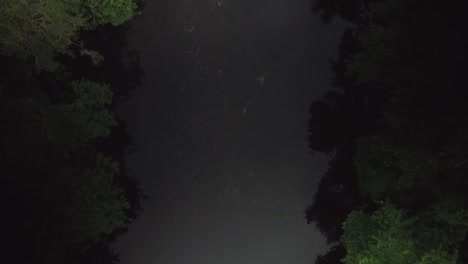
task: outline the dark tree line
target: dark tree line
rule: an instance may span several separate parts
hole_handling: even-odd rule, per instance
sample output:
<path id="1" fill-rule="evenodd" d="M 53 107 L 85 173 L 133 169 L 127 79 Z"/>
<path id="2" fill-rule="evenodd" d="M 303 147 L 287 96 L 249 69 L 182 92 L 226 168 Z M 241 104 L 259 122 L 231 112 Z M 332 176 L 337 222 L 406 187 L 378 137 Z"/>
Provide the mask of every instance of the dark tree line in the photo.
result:
<path id="1" fill-rule="evenodd" d="M 306 210 L 308 222 L 314 222 L 333 246 L 329 252 L 317 258 L 316 263 L 467 263 L 468 197 L 466 192 L 468 185 L 468 104 L 468 81 L 466 77 L 468 53 L 468 35 L 465 28 L 468 21 L 468 4 L 463 1 L 453 0 L 442 2 L 433 1 L 391 0 L 346 1 L 318 0 L 313 2 L 313 11 L 326 22 L 335 17 L 340 17 L 353 24 L 343 35 L 338 59 L 330 63 L 335 75 L 332 81 L 335 88 L 310 106 L 309 145 L 313 152 L 333 154 L 328 171 L 321 180 L 313 204 Z"/>
<path id="2" fill-rule="evenodd" d="M 126 148 L 132 143 L 124 123 L 116 115 L 114 110 L 117 100 L 124 100 L 129 91 L 138 87 L 141 74 L 138 53 L 127 48 L 126 36 L 130 28 L 128 23 L 138 7 L 132 0 L 91 0 L 69 1 L 54 0 L 44 1 L 28 0 L 22 1 L 4 0 L 0 9 L 0 160 L 2 170 L 2 190 L 6 198 L 2 213 L 5 221 L 7 251 L 4 259 L 20 263 L 116 263 L 119 255 L 108 246 L 142 212 L 140 201 L 144 196 L 135 177 L 128 172 L 124 160 Z"/>

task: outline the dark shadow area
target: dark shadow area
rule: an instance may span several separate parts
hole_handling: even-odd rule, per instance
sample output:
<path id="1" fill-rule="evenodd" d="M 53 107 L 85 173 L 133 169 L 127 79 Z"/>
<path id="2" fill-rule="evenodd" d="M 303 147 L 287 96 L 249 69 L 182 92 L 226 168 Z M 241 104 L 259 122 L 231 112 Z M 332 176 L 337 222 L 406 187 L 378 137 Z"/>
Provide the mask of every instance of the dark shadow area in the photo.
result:
<path id="1" fill-rule="evenodd" d="M 315 263 L 318 264 L 340 264 L 343 262 L 341 261 L 346 255 L 346 251 L 343 245 L 339 244 L 337 245 L 331 247 L 331 248 L 326 254 L 318 256 Z"/>
<path id="2" fill-rule="evenodd" d="M 466 72 L 468 38 L 464 26 L 467 22 L 468 5 L 460 1 L 448 1 L 441 5 L 432 1 L 323 1 L 313 1 L 313 12 L 326 23 L 338 16 L 353 24 L 342 37 L 339 58 L 331 63 L 335 75 L 332 82 L 336 89 L 328 92 L 310 106 L 311 118 L 309 122 L 309 146 L 312 151 L 334 155 L 329 168 L 320 183 L 312 205 L 306 211 L 307 222 L 314 222 L 331 243 L 336 242 L 329 252 L 317 258 L 316 263 L 340 263 L 340 259 L 346 258 L 348 264 L 363 258 L 381 263 L 397 257 L 401 249 L 394 245 L 381 246 L 378 254 L 372 256 L 375 243 L 388 243 L 382 232 L 395 232 L 391 235 L 403 244 L 408 242 L 409 253 L 405 258 L 409 263 L 430 257 L 448 263 L 466 263 L 466 235 L 468 228 L 468 197 L 465 192 L 468 182 L 465 176 L 468 171 L 467 161 L 468 124 L 465 117 L 468 113 L 466 102 L 468 98 Z M 384 222 L 392 215 L 399 215 L 401 226 L 393 230 Z"/>
<path id="3" fill-rule="evenodd" d="M 362 49 L 355 35 L 355 29 L 350 28 L 345 31 L 339 46 L 339 54 L 337 59 L 330 62 L 334 75 L 332 81 L 333 86 L 336 88 L 325 93 L 320 100 L 313 102 L 309 109 L 311 116 L 309 123 L 309 148 L 314 152 L 318 152 L 329 154 L 335 151 L 349 153 L 354 151 L 354 143 L 357 138 L 367 134 L 374 130 L 381 115 L 380 109 L 385 104 L 387 100 L 383 91 L 372 91 L 367 84 L 356 84 L 356 80 L 348 74 L 346 68 L 347 62 L 354 53 Z"/>
<path id="4" fill-rule="evenodd" d="M 117 103 L 125 99 L 131 91 L 138 88 L 142 73 L 139 63 L 139 53 L 127 47 L 127 36 L 131 28 L 128 24 L 119 26 L 100 26 L 79 34 L 79 43 L 99 53 L 105 58 L 100 65 L 94 65 L 88 57 L 77 55 L 81 50 L 73 47 L 65 53 L 56 53 L 53 59 L 60 65 L 52 70 L 38 69 L 33 59 L 7 54 L 0 55 L 0 121 L 2 128 L 0 132 L 0 163 L 3 171 L 2 190 L 6 198 L 4 209 L 6 233 L 3 240 L 9 245 L 5 258 L 20 263 L 118 263 L 119 256 L 108 245 L 120 234 L 125 232 L 129 223 L 136 219 L 142 211 L 141 202 L 145 197 L 135 176 L 127 169 L 124 158 L 128 148 L 132 143 L 124 122 L 116 116 L 114 110 Z"/>
<path id="5" fill-rule="evenodd" d="M 92 31 L 84 31 L 79 35 L 86 47 L 92 50 L 97 50 L 105 58 L 103 62 L 95 66 L 89 57 L 79 56 L 74 58 L 64 57 L 64 63 L 71 73 L 69 78 L 74 80 L 84 78 L 91 81 L 100 82 L 104 82 L 110 85 L 114 94 L 113 101 L 114 105 L 126 99 L 132 91 L 141 86 L 141 77 L 143 73 L 140 64 L 140 58 L 138 50 L 128 48 L 128 35 L 132 30 L 130 24 L 125 24 L 120 26 L 105 25 Z"/>
<path id="6" fill-rule="evenodd" d="M 362 7 L 363 2 L 369 2 L 364 0 L 312 0 L 311 3 L 311 9 L 313 13 L 319 17 L 325 23 L 329 23 L 336 17 L 340 17 L 347 21 L 354 22 L 358 22 L 360 18 L 360 14 Z"/>
<path id="7" fill-rule="evenodd" d="M 372 204 L 371 201 L 366 201 L 360 196 L 358 191 L 356 170 L 353 163 L 350 155 L 342 155 L 342 157 L 337 156 L 329 162 L 329 168 L 326 173 L 322 178 L 318 186 L 318 191 L 315 193 L 314 202 L 306 211 L 306 217 L 308 223 L 314 222 L 315 224 L 326 237 L 328 244 L 338 242 L 343 233 L 342 224 L 346 219 L 347 215 L 354 209 L 365 204 Z"/>

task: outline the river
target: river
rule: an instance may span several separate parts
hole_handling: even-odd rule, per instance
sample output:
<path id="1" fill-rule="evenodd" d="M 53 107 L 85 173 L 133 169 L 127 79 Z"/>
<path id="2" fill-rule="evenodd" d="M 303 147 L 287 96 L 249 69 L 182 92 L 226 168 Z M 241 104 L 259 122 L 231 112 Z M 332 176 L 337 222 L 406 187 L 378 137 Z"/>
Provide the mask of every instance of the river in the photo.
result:
<path id="1" fill-rule="evenodd" d="M 142 188 L 149 198 L 144 204 L 144 212 L 130 227 L 128 232 L 117 240 L 113 247 L 121 254 L 121 264 L 183 264 L 241 264 L 277 263 L 312 264 L 317 254 L 326 251 L 325 240 L 313 225 L 307 225 L 303 211 L 311 203 L 317 184 L 327 167 L 327 156 L 312 156 L 307 146 L 308 105 L 330 88 L 331 73 L 328 61 L 336 55 L 339 39 L 345 27 L 343 21 L 324 25 L 310 13 L 310 0 L 221 0 L 221 7 L 217 7 L 216 0 L 154 0 L 148 2 L 142 13 L 132 22 L 134 30 L 130 37 L 131 46 L 139 51 L 144 75 L 141 88 L 133 93 L 130 99 L 119 107 L 118 112 L 126 122 L 134 142 L 127 159 L 131 174 L 140 178 Z"/>

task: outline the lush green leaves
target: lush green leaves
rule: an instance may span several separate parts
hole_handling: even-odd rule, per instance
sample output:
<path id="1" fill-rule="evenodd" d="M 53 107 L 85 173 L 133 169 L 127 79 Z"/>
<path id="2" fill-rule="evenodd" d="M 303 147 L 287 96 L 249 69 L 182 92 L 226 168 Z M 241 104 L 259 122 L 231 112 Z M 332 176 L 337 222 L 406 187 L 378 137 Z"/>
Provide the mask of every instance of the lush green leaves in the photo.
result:
<path id="1" fill-rule="evenodd" d="M 0 57 L 1 63 L 0 94 L 0 121 L 2 125 L 0 132 L 0 165 L 5 172 L 2 179 L 4 192 L 11 201 L 4 209 L 11 228 L 5 237 L 15 250 L 9 252 L 19 263 L 109 263 L 116 260 L 107 257 L 116 255 L 109 252 L 109 243 L 117 233 L 123 230 L 135 216 L 141 193 L 126 175 L 125 165 L 123 161 L 124 145 L 129 141 L 120 141 L 127 136 L 121 121 L 118 133 L 115 127 L 117 123 L 111 106 L 113 94 L 108 84 L 75 79 L 87 78 L 108 83 L 120 79 L 111 74 L 101 74 L 86 60 L 74 60 L 75 54 L 89 56 L 95 64 L 104 58 L 96 51 L 87 50 L 85 42 L 101 50 L 113 44 L 112 54 L 120 53 L 123 44 L 107 40 L 97 45 L 84 36 L 101 25 L 120 25 L 130 19 L 136 6 L 131 0 L 75 0 L 2 0 L 0 6 Z M 124 34 L 124 27 L 115 28 L 101 27 L 99 33 L 103 35 Z M 85 68 L 95 72 L 88 74 Z M 118 60 L 113 62 L 118 69 Z"/>
<path id="2" fill-rule="evenodd" d="M 93 23 L 102 24 L 109 23 L 115 26 L 122 24 L 130 19 L 133 15 L 136 8 L 136 4 L 130 0 L 88 0 L 84 1 L 89 8 L 90 12 L 92 16 L 89 20 L 95 22 Z"/>
<path id="3" fill-rule="evenodd" d="M 97 63 L 101 58 L 96 52 L 87 50 L 76 37 L 79 30 L 86 29 L 92 29 L 100 25 L 109 23 L 113 25 L 120 25 L 127 21 L 133 16 L 136 6 L 134 2 L 129 0 L 17 0 L 4 0 L 0 9 L 0 50 L 3 54 L 16 56 L 25 59 L 32 59 L 39 69 L 52 70 L 58 66 L 54 57 L 59 54 L 71 53 L 71 48 L 78 48 L 81 54 L 89 55 Z"/>
<path id="4" fill-rule="evenodd" d="M 113 113 L 110 112 L 108 108 L 111 102 L 112 94 L 108 86 L 88 81 L 73 81 L 70 86 L 72 98 L 70 103 L 54 105 L 50 106 L 47 113 L 44 131 L 45 135 L 50 141 L 68 148 L 76 148 L 95 139 L 104 137 L 109 134 L 111 126 L 115 125 L 116 123 Z"/>
<path id="5" fill-rule="evenodd" d="M 440 244 L 444 241 L 437 240 L 441 243 L 429 244 L 416 234 L 420 232 L 414 232 L 412 228 L 424 224 L 422 228 L 428 228 L 427 223 L 421 222 L 418 217 L 414 218 L 408 218 L 402 211 L 395 208 L 386 202 L 382 207 L 371 215 L 356 211 L 350 214 L 344 225 L 344 229 L 343 242 L 348 253 L 344 260 L 348 264 L 360 264 L 364 263 L 387 264 L 440 263 L 450 263 L 454 264 L 456 261 L 456 251 L 447 249 L 453 244 Z M 425 232 L 431 233 L 433 231 L 425 229 Z M 434 245 L 429 248 L 428 245 Z"/>
<path id="6" fill-rule="evenodd" d="M 0 50 L 3 54 L 12 55 L 22 58 L 33 58 L 37 66 L 41 68 L 51 69 L 56 66 L 53 58 L 55 54 L 67 52 L 70 45 L 74 42 L 74 38 L 77 31 L 84 25 L 85 21 L 82 16 L 68 13 L 65 5 L 62 1 L 56 0 L 43 0 L 39 1 L 25 0 L 4 0 L 0 9 Z"/>
<path id="7" fill-rule="evenodd" d="M 344 225 L 345 232 L 343 238 L 344 244 L 348 253 L 345 259 L 345 263 L 349 264 L 374 263 L 386 264 L 384 263 L 401 264 L 406 263 L 410 264 L 416 262 L 415 249 L 414 244 L 411 238 L 404 228 L 402 212 L 388 205 L 386 205 L 370 216 L 361 212 L 354 212 L 350 214 Z"/>
<path id="8" fill-rule="evenodd" d="M 130 19 L 134 14 L 137 5 L 131 0 L 82 0 L 78 1 L 72 0 L 65 0 L 69 12 L 79 14 L 86 19 L 86 28 L 93 28 L 99 25 L 110 23 L 115 26 L 121 25 Z"/>

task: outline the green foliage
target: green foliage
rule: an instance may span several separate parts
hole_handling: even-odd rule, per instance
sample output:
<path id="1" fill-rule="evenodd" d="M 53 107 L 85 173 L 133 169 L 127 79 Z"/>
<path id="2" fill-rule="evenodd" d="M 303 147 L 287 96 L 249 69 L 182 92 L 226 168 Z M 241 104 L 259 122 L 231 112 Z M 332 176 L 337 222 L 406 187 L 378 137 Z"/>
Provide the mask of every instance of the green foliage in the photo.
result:
<path id="1" fill-rule="evenodd" d="M 33 59 L 38 69 L 53 70 L 58 67 L 54 57 L 59 54 L 71 54 L 71 46 L 79 49 L 81 54 L 89 55 L 95 63 L 103 59 L 94 51 L 87 50 L 77 38 L 78 31 L 84 29 L 93 29 L 100 25 L 109 23 L 115 26 L 125 23 L 133 16 L 136 5 L 132 0 L 18 0 L 3 0 L 2 7 L 0 11 L 0 52 L 6 55 L 13 55 L 23 59 Z"/>
<path id="2" fill-rule="evenodd" d="M 427 150 L 415 147 L 408 144 L 398 144 L 395 140 L 391 140 L 389 135 L 379 134 L 375 134 L 358 140 L 358 147 L 354 160 L 359 177 L 359 186 L 361 191 L 375 199 L 377 199 L 391 192 L 416 188 L 425 188 L 432 182 L 442 166 L 442 161 L 434 154 Z"/>
<path id="3" fill-rule="evenodd" d="M 98 153 L 94 166 L 83 171 L 79 168 L 65 171 L 63 175 L 65 184 L 70 194 L 70 201 L 65 205 L 68 219 L 72 228 L 73 237 L 72 242 L 79 243 L 93 241 L 98 241 L 102 235 L 108 235 L 116 230 L 124 227 L 128 224 L 129 220 L 126 215 L 129 206 L 120 189 L 114 187 L 114 178 L 119 173 L 117 163 L 111 159 Z"/>
<path id="4" fill-rule="evenodd" d="M 432 249 L 424 254 L 417 263 L 418 264 L 450 264 L 457 263 L 457 256 L 454 254 L 450 255 L 446 252 L 439 249 Z"/>
<path id="5" fill-rule="evenodd" d="M 367 243 L 370 242 L 367 233 L 370 222 L 369 216 L 360 211 L 354 211 L 348 215 L 347 220 L 343 224 L 343 228 L 345 233 L 342 239 L 345 246 L 348 252 L 355 253 L 362 251 L 367 247 Z M 352 254 L 348 254 L 348 262 L 355 258 Z"/>
<path id="6" fill-rule="evenodd" d="M 109 24 L 116 26 L 120 25 L 128 21 L 133 16 L 137 5 L 131 0 L 83 0 L 79 1 L 71 0 L 64 0 L 67 6 L 68 12 L 81 15 L 86 21 L 85 29 L 92 29 L 100 25 Z"/>
<path id="7" fill-rule="evenodd" d="M 92 24 L 96 25 L 109 23 L 115 26 L 120 25 L 124 23 L 130 19 L 134 14 L 136 8 L 136 4 L 131 0 L 84 0 L 83 3 L 89 11 L 88 20 Z"/>
<path id="8" fill-rule="evenodd" d="M 348 264 L 360 264 L 365 263 L 386 264 L 441 263 L 453 264 L 456 263 L 456 252 L 446 250 L 449 244 L 439 244 L 432 247 L 427 247 L 426 241 L 421 241 L 418 232 L 413 231 L 415 226 L 420 225 L 419 218 L 409 218 L 404 215 L 402 211 L 395 208 L 387 203 L 384 203 L 382 207 L 371 215 L 356 211 L 350 214 L 348 218 L 343 225 L 345 231 L 343 237 L 343 242 L 346 248 L 347 252 L 344 262 Z M 427 229 L 423 232 L 433 232 Z"/>
<path id="9" fill-rule="evenodd" d="M 66 6 L 62 1 L 56 0 L 42 0 L 38 1 L 28 0 L 3 0 L 0 10 L 0 52 L 7 55 L 14 55 L 20 58 L 33 58 L 36 65 L 40 68 L 51 69 L 57 66 L 53 58 L 56 54 L 68 52 L 69 46 L 73 43 L 76 31 L 84 25 L 85 21 L 80 15 L 73 15 L 66 12 Z"/>
<path id="10" fill-rule="evenodd" d="M 92 74 L 83 69 L 91 66 L 87 60 L 74 61 L 75 55 L 89 56 L 96 65 L 104 59 L 97 51 L 87 49 L 81 36 L 88 34 L 87 43 L 102 50 L 111 45 L 119 46 L 110 54 L 121 53 L 123 44 L 110 41 L 116 34 L 123 36 L 125 27 L 111 28 L 106 25 L 116 26 L 128 21 L 134 12 L 135 4 L 128 0 L 3 0 L 0 4 L 0 55 L 1 59 L 0 98 L 0 164 L 4 171 L 2 190 L 10 200 L 4 210 L 9 215 L 6 226 L 11 227 L 5 236 L 14 250 L 8 253 L 19 263 L 109 263 L 116 260 L 109 258 L 109 245 L 119 231 L 123 230 L 136 215 L 141 195 L 136 184 L 127 177 L 123 159 L 124 147 L 115 144 L 125 145 L 129 139 L 121 122 L 117 122 L 111 107 L 113 93 L 107 84 L 75 79 L 84 77 L 116 83 L 115 69 L 123 69 L 119 62 L 114 60 L 115 67 L 104 74 L 102 67 Z M 93 34 L 103 34 L 105 41 L 95 40 Z M 82 32 L 99 28 L 98 32 Z"/>
<path id="11" fill-rule="evenodd" d="M 0 163 L 4 169 L 10 172 L 5 178 L 14 198 L 29 202 L 24 203 L 14 203 L 22 213 L 15 216 L 19 231 L 26 234 L 34 247 L 41 248 L 36 257 L 47 263 L 64 263 L 64 258 L 70 255 L 69 250 L 73 249 L 79 252 L 92 243 L 100 241 L 104 237 L 126 226 L 130 220 L 127 216 L 130 210 L 129 205 L 121 190 L 116 185 L 115 178 L 122 175 L 115 161 L 101 154 L 95 149 L 97 141 L 107 136 L 112 126 L 116 124 L 113 113 L 109 109 L 112 97 L 112 93 L 107 85 L 82 80 L 73 82 L 62 90 L 64 99 L 56 103 L 51 103 L 46 95 L 36 90 L 22 89 L 9 89 L 4 96 L 0 97 L 0 120 L 3 126 L 0 132 L 0 143 L 2 152 Z"/>
<path id="12" fill-rule="evenodd" d="M 59 104 L 50 106 L 45 119 L 45 124 L 43 132 L 48 140 L 55 144 L 63 146 L 67 148 L 76 148 L 96 139 L 106 137 L 110 132 L 110 128 L 116 124 L 114 114 L 107 108 L 111 105 L 112 93 L 109 86 L 88 81 L 81 80 L 72 82 L 70 86 L 72 97 L 73 98 L 70 103 Z"/>
<path id="13" fill-rule="evenodd" d="M 468 4 L 463 1 L 451 0 L 441 3 L 434 1 L 371 0 L 362 2 L 361 18 L 356 22 L 351 42 L 340 45 L 346 53 L 335 66 L 338 70 L 346 69 L 346 78 L 338 79 L 337 86 L 345 91 L 361 92 L 371 100 L 370 104 L 378 104 L 381 117 L 371 133 L 361 133 L 361 138 L 347 147 L 353 151 L 356 145 L 354 157 L 360 194 L 375 201 L 384 200 L 389 201 L 372 214 L 356 211 L 350 214 L 344 225 L 342 240 L 347 252 L 346 263 L 416 263 L 420 264 L 437 263 L 449 264 L 466 262 L 466 256 L 457 252 L 467 251 L 466 240 L 468 222 L 467 197 L 468 182 L 466 178 L 468 170 L 468 124 L 465 120 L 468 113 L 466 105 L 468 94 L 462 87 L 467 87 L 465 63 L 468 56 L 466 31 Z M 324 15 L 336 14 L 344 4 L 339 1 L 323 1 Z M 376 209 L 364 202 L 356 207 L 367 211 Z M 343 93 L 349 100 L 356 99 L 352 95 Z M 328 145 L 339 142 L 333 139 Z"/>
<path id="14" fill-rule="evenodd" d="M 417 258 L 415 254 L 415 249 L 414 244 L 411 238 L 404 228 L 403 217 L 402 212 L 388 205 L 384 205 L 382 208 L 370 216 L 361 212 L 352 212 L 344 224 L 344 230 L 343 241 L 348 253 L 344 262 L 348 264 L 375 263 L 386 264 L 384 263 L 401 264 L 406 263 L 411 264 L 416 262 Z"/>
<path id="15" fill-rule="evenodd" d="M 434 205 L 435 219 L 438 221 L 446 223 L 449 225 L 459 228 L 462 232 L 458 237 L 459 240 L 463 239 L 463 230 L 468 230 L 468 208 L 462 203 L 451 197 L 446 197 Z"/>
<path id="16" fill-rule="evenodd" d="M 456 253 L 459 243 L 463 240 L 467 233 L 468 229 L 468 212 L 465 205 L 453 197 L 445 197 L 434 204 L 431 210 L 422 214 L 419 221 L 413 227 L 411 231 L 413 232 L 414 236 L 418 238 L 419 247 L 426 250 L 434 249 L 438 249 L 446 251 L 450 253 Z"/>

